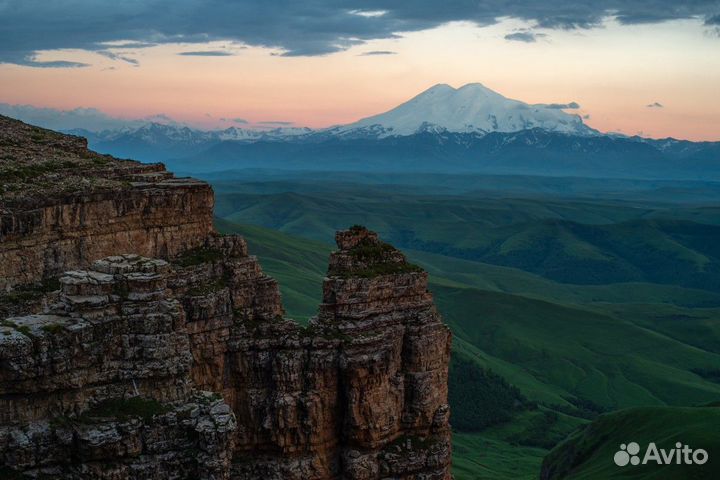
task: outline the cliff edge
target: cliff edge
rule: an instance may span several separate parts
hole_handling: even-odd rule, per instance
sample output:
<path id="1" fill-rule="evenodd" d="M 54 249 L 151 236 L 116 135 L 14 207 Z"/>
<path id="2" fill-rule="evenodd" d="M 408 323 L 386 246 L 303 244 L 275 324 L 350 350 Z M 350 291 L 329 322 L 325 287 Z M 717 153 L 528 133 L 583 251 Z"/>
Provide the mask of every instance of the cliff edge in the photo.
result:
<path id="1" fill-rule="evenodd" d="M 176 178 L 161 165 L 145 165 L 88 152 L 84 139 L 58 134 L 0 116 L 0 476 L 13 478 L 120 479 L 188 478 L 227 479 L 449 479 L 451 454 L 447 381 L 451 336 L 434 307 L 427 285 L 427 274 L 367 229 L 357 226 L 336 234 L 338 250 L 332 253 L 317 317 L 305 328 L 285 317 L 277 283 L 264 273 L 240 236 L 219 236 L 212 228 L 213 191 L 205 182 Z"/>

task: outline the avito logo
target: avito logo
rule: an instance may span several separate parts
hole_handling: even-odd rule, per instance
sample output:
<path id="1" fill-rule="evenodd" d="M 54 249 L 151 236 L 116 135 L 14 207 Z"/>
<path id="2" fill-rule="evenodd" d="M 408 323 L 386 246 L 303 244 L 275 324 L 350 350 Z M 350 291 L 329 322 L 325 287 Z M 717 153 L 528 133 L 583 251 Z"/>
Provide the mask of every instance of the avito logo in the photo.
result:
<path id="1" fill-rule="evenodd" d="M 701 465 L 706 463 L 709 457 L 707 451 L 703 449 L 692 449 L 688 445 L 684 445 L 680 442 L 675 443 L 675 447 L 668 450 L 662 449 L 658 449 L 657 445 L 653 442 L 648 445 L 641 460 L 639 454 L 641 449 L 639 444 L 635 442 L 631 442 L 627 444 L 621 444 L 619 449 L 615 454 L 613 458 L 616 465 L 623 467 L 629 465 L 635 465 L 653 463 L 660 465 L 679 464 L 685 464 L 689 465 L 694 464 Z"/>

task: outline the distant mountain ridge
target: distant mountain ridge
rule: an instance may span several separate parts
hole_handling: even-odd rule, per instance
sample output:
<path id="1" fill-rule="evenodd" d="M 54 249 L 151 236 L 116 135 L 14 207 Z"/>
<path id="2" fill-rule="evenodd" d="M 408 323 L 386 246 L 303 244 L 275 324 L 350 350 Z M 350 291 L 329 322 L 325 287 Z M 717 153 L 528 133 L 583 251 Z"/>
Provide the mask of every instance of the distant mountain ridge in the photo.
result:
<path id="1" fill-rule="evenodd" d="M 384 172 L 417 172 L 472 173 L 512 175 L 569 176 L 596 178 L 622 178 L 720 181 L 720 143 L 667 142 L 631 137 L 572 135 L 535 129 L 509 133 L 493 132 L 487 134 L 439 132 L 423 132 L 412 135 L 379 138 L 326 136 L 312 135 L 291 140 L 247 142 L 220 142 L 200 152 L 166 160 L 176 170 L 193 173 L 258 168 L 293 170 Z"/>
<path id="2" fill-rule="evenodd" d="M 321 129 L 287 127 L 262 129 L 232 127 L 222 130 L 204 131 L 177 124 L 154 123 L 98 132 L 76 129 L 65 132 L 87 137 L 91 148 L 105 153 L 152 162 L 164 161 L 177 170 L 194 173 L 251 168 L 311 170 L 457 172 L 534 175 L 720 181 L 720 142 L 693 142 L 669 138 L 660 140 L 603 133 L 584 125 L 581 116 L 565 112 L 564 105 L 532 105 L 505 97 L 478 83 L 456 88 L 443 84 L 436 85 L 389 111 L 348 124 Z"/>
<path id="3" fill-rule="evenodd" d="M 136 128 L 134 127 L 94 132 L 84 129 L 66 129 L 64 133 L 86 137 L 90 146 L 100 151 L 122 157 L 134 158 L 144 161 L 161 161 L 180 156 L 185 156 L 198 153 L 222 142 L 284 141 L 311 134 L 314 130 L 304 127 L 284 127 L 260 130 L 232 127 L 222 130 L 201 130 L 188 127 L 152 122 Z"/>
<path id="4" fill-rule="evenodd" d="M 184 125 L 152 122 L 137 126 L 93 132 L 87 129 L 65 129 L 67 133 L 79 134 L 100 141 L 113 141 L 128 135 L 147 141 L 160 135 L 181 141 L 191 141 L 195 143 L 206 141 L 252 141 L 294 139 L 298 137 L 316 136 L 321 137 L 336 136 L 345 138 L 407 136 L 422 133 L 474 133 L 482 135 L 493 132 L 516 132 L 529 129 L 539 128 L 547 131 L 580 135 L 591 135 L 601 133 L 584 124 L 580 116 L 564 112 L 562 108 L 542 104 L 532 105 L 516 100 L 509 99 L 479 83 L 471 83 L 456 89 L 446 84 L 435 85 L 400 105 L 384 113 L 365 118 L 350 124 L 318 129 L 303 127 L 285 127 L 266 129 L 230 127 L 223 130 L 196 130 Z"/>

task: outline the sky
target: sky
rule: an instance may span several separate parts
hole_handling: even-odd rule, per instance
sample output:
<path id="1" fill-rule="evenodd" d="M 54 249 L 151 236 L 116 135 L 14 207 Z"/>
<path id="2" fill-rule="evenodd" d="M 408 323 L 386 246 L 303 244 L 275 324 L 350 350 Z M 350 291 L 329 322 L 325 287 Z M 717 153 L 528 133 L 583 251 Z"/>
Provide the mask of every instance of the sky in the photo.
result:
<path id="1" fill-rule="evenodd" d="M 440 82 L 457 87 L 477 81 L 508 97 L 531 103 L 575 104 L 568 111 L 583 116 L 587 124 L 602 131 L 697 140 L 720 140 L 720 0 L 676 2 L 663 0 L 615 1 L 518 0 L 513 2 L 494 0 L 362 0 L 249 1 L 211 0 L 128 0 L 123 2 L 99 0 L 0 0 L 0 103 L 62 110 L 85 109 L 64 117 L 69 120 L 81 114 L 109 125 L 141 119 L 170 119 L 203 128 L 294 126 L 323 127 L 350 122 L 387 110 Z"/>

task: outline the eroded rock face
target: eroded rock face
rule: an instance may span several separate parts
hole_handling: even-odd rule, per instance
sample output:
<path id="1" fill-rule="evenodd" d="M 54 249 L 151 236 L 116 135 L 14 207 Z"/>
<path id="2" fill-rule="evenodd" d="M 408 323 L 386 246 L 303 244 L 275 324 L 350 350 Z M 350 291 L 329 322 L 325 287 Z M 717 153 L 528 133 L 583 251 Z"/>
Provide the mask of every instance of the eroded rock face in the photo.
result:
<path id="1" fill-rule="evenodd" d="M 88 151 L 86 139 L 55 133 L 0 116 L 0 251 L 0 291 L 16 285 L 31 283 L 60 273 L 70 268 L 85 268 L 94 261 L 105 256 L 131 252 L 150 257 L 169 258 L 188 249 L 200 246 L 212 231 L 213 192 L 208 184 L 194 179 L 175 178 L 162 164 L 143 164 L 134 161 L 117 159 Z"/>
<path id="2" fill-rule="evenodd" d="M 355 228 L 336 234 L 339 250 L 331 255 L 329 271 L 330 275 L 325 281 L 319 315 L 313 322 L 317 326 L 336 329 L 344 339 L 340 356 L 340 385 L 345 411 L 342 427 L 345 444 L 343 450 L 343 476 L 356 479 L 393 478 L 449 478 L 450 451 L 449 410 L 447 402 L 447 382 L 451 335 L 435 309 L 427 285 L 427 273 L 408 263 L 402 253 L 377 239 L 377 235 L 362 228 Z"/>
<path id="3" fill-rule="evenodd" d="M 69 267 L 85 267 L 95 260 L 113 253 L 131 252 L 152 257 L 171 257 L 183 251 L 201 245 L 212 229 L 213 193 L 206 183 L 187 179 L 165 179 L 155 182 L 131 182 L 129 190 L 107 191 L 82 196 L 70 195 L 56 204 L 31 206 L 23 210 L 12 210 L 2 216 L 2 228 L 0 232 L 0 261 L 5 273 L 0 281 L 0 289 L 31 282 L 60 273 Z M 133 180 L 134 176 L 128 176 L 128 181 Z"/>
<path id="4" fill-rule="evenodd" d="M 261 273 L 254 258 L 245 256 L 244 242 L 236 237 L 227 237 L 203 255 L 219 260 L 178 268 L 173 284 L 176 292 L 184 292 L 184 303 L 195 361 L 193 381 L 204 388 L 222 392 L 237 417 L 233 478 L 314 479 L 449 478 L 450 450 L 449 409 L 447 403 L 447 377 L 451 335 L 434 308 L 427 286 L 427 273 L 408 263 L 400 251 L 378 240 L 377 235 L 364 229 L 354 229 L 337 233 L 338 250 L 330 258 L 329 275 L 324 284 L 324 301 L 308 329 L 283 319 L 276 284 Z M 216 285 L 212 292 L 202 291 L 202 285 Z"/>
<path id="5" fill-rule="evenodd" d="M 192 358 L 182 305 L 166 286 L 170 265 L 162 260 L 153 260 L 133 254 L 111 257 L 95 262 L 92 269 L 66 272 L 60 279 L 62 288 L 57 301 L 43 314 L 9 318 L 0 325 L 0 463 L 13 471 L 33 477 L 46 475 L 59 478 L 140 479 L 171 478 L 228 478 L 236 423 L 230 407 L 216 393 L 199 391 L 190 380 Z"/>
<path id="6" fill-rule="evenodd" d="M 3 367 L 0 371 L 0 419 L 3 423 L 35 421 L 55 415 L 78 414 L 87 407 L 88 402 L 123 396 L 131 386 L 138 392 L 163 401 L 183 399 L 190 387 L 187 377 L 191 364 L 191 358 L 183 311 L 179 302 L 167 294 L 166 276 L 169 265 L 163 260 L 150 260 L 134 254 L 97 261 L 91 271 L 69 271 L 60 279 L 62 290 L 58 303 L 51 305 L 46 314 L 5 319 L 0 341 L 0 359 Z"/>
<path id="7" fill-rule="evenodd" d="M 36 294 L 19 286 L 0 300 L 0 411 L 0 472 L 72 479 L 217 478 L 277 480 L 386 479 L 450 479 L 450 438 L 447 387 L 450 334 L 434 307 L 425 272 L 407 262 L 403 254 L 361 226 L 336 234 L 338 250 L 332 254 L 317 317 L 305 328 L 285 318 L 277 283 L 264 273 L 240 236 L 219 236 L 212 231 L 212 190 L 202 182 L 175 179 L 162 168 L 95 155 L 78 139 L 11 123 L 11 133 L 0 144 L 18 158 L 22 168 L 39 169 L 42 181 L 61 178 L 60 186 L 43 188 L 15 170 L 0 199 L 0 291 L 61 273 L 58 292 L 51 283 Z M 95 180 L 88 185 L 65 169 L 85 168 Z M 40 134 L 45 142 L 26 151 L 21 144 Z M 9 122 L 0 117 L 0 134 Z"/>

